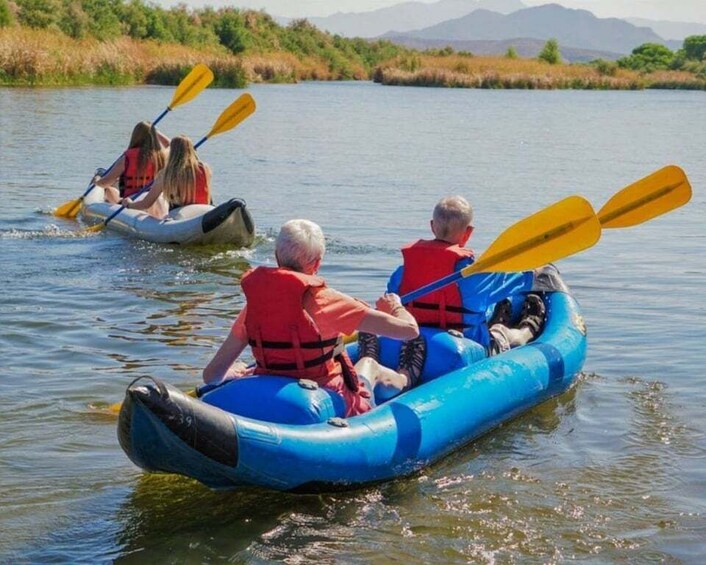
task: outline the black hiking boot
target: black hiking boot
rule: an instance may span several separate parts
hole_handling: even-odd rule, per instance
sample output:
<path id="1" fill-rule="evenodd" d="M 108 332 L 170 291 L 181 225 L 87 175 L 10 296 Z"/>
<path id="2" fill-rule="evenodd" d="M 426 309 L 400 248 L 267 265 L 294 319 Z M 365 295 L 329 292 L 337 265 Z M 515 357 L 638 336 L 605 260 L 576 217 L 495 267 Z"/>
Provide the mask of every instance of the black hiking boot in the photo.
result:
<path id="1" fill-rule="evenodd" d="M 540 296 L 536 294 L 528 294 L 522 308 L 522 313 L 518 328 L 529 328 L 532 333 L 532 339 L 536 338 L 542 330 L 545 322 L 546 308 L 544 302 Z"/>
<path id="2" fill-rule="evenodd" d="M 369 333 L 359 332 L 358 335 L 359 358 L 369 357 L 379 363 L 379 341 L 377 336 Z"/>
<path id="3" fill-rule="evenodd" d="M 403 343 L 400 350 L 398 371 L 405 370 L 409 376 L 409 384 L 407 390 L 415 387 L 419 382 L 426 359 L 426 342 L 424 336 L 420 335 L 418 337 Z"/>
<path id="4" fill-rule="evenodd" d="M 505 299 L 497 303 L 492 316 L 488 323 L 488 327 L 492 327 L 493 325 L 500 324 L 509 327 L 512 321 L 512 304 L 509 299 Z"/>

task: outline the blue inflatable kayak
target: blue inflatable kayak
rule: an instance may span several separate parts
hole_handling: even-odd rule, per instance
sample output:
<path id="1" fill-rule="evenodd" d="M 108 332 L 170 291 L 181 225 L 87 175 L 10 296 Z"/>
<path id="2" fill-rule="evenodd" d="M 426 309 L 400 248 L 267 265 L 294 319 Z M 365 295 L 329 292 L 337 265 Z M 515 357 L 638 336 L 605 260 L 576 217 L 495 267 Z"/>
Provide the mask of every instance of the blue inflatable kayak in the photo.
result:
<path id="1" fill-rule="evenodd" d="M 284 377 L 260 376 L 233 381 L 207 392 L 198 400 L 156 380 L 136 381 L 128 387 L 119 418 L 118 434 L 121 447 L 135 464 L 149 471 L 177 473 L 194 478 L 215 490 L 250 485 L 280 490 L 306 492 L 348 488 L 409 475 L 434 462 L 508 420 L 567 390 L 574 382 L 585 361 L 586 330 L 577 302 L 567 292 L 546 293 L 547 321 L 543 332 L 535 342 L 487 359 L 482 348 L 471 341 L 437 330 L 423 330 L 427 339 L 427 359 L 420 385 L 360 416 L 344 419 L 341 399 L 310 381 L 298 381 Z M 395 365 L 396 349 L 384 343 L 382 359 Z M 356 346 L 351 347 L 351 356 L 355 358 Z"/>

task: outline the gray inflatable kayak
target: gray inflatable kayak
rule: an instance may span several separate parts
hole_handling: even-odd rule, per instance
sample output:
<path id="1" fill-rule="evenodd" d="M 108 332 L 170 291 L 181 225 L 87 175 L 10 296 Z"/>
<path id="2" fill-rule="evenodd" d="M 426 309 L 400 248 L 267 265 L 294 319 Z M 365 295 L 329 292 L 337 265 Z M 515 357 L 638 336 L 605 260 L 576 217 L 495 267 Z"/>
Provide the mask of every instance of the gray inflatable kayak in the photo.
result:
<path id="1" fill-rule="evenodd" d="M 160 220 L 142 211 L 125 209 L 106 225 L 108 229 L 151 242 L 187 245 L 230 244 L 242 247 L 249 247 L 254 243 L 255 224 L 244 200 L 234 198 L 217 206 L 203 205 L 190 205 L 174 210 L 165 218 Z M 104 201 L 104 190 L 97 186 L 84 199 L 81 214 L 87 224 L 96 224 L 103 221 L 118 209 L 118 206 Z"/>

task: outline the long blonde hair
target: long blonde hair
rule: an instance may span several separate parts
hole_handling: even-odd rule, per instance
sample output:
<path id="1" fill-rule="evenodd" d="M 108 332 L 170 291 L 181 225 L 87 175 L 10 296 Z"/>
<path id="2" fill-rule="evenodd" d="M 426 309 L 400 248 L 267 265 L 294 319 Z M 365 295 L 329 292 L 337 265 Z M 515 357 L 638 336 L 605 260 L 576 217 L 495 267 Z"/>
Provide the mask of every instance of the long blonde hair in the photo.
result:
<path id="1" fill-rule="evenodd" d="M 160 170 L 164 168 L 166 159 L 157 135 L 156 130 L 148 121 L 143 121 L 136 124 L 132 132 L 128 149 L 139 148 L 137 169 L 143 176 L 143 182 L 145 179 L 145 173 L 148 162 L 153 163 L 155 176 Z"/>
<path id="2" fill-rule="evenodd" d="M 182 205 L 187 202 L 194 202 L 196 193 L 196 179 L 200 165 L 205 175 L 205 171 L 199 161 L 193 144 L 187 136 L 176 136 L 171 140 L 169 158 L 163 172 L 164 189 L 163 193 L 169 204 Z M 207 182 L 207 193 L 210 192 Z M 209 201 L 211 194 L 207 194 Z"/>

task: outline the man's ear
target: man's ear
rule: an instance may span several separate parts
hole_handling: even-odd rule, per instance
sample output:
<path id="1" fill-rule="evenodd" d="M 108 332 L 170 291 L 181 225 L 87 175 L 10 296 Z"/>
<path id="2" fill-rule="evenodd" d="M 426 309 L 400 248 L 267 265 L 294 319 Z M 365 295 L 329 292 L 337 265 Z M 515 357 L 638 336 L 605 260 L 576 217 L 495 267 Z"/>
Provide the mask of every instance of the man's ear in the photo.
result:
<path id="1" fill-rule="evenodd" d="M 321 258 L 319 258 L 307 264 L 304 271 L 306 275 L 307 274 L 315 275 L 319 271 L 321 263 Z"/>
<path id="2" fill-rule="evenodd" d="M 435 231 L 434 224 L 434 219 L 430 220 L 430 225 L 431 231 L 434 235 L 436 237 L 437 235 Z"/>
<path id="3" fill-rule="evenodd" d="M 467 227 L 464 231 L 463 235 L 461 239 L 460 244 L 462 246 L 466 244 L 470 238 L 473 232 L 473 226 L 467 226 Z"/>

